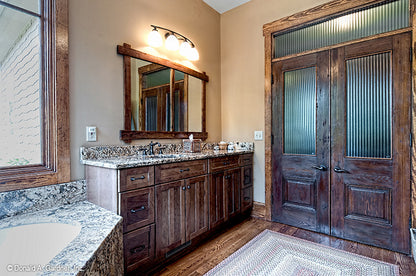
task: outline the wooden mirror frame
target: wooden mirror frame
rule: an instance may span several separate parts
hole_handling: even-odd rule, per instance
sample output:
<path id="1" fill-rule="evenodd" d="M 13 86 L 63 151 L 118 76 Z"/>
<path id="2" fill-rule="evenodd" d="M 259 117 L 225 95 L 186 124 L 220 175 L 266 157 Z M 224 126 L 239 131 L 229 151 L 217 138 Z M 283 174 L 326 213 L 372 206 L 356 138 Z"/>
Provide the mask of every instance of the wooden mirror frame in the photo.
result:
<path id="1" fill-rule="evenodd" d="M 192 134 L 194 138 L 206 140 L 209 134 L 206 131 L 206 84 L 209 80 L 209 78 L 205 72 L 199 72 L 180 64 L 133 49 L 129 44 L 125 43 L 122 45 L 117 45 L 117 53 L 123 55 L 124 73 L 124 130 L 120 130 L 120 139 L 129 144 L 132 140 L 157 138 L 158 139 L 183 139 L 187 138 Z M 177 70 L 199 79 L 202 81 L 202 101 L 201 132 L 187 132 L 165 131 L 135 131 L 131 130 L 131 120 L 132 116 L 131 99 L 131 62 L 130 58 L 135 58 L 161 65 L 172 69 Z M 171 109 L 171 115 L 173 113 L 173 109 Z M 171 93 L 171 97 L 173 97 L 173 93 Z"/>

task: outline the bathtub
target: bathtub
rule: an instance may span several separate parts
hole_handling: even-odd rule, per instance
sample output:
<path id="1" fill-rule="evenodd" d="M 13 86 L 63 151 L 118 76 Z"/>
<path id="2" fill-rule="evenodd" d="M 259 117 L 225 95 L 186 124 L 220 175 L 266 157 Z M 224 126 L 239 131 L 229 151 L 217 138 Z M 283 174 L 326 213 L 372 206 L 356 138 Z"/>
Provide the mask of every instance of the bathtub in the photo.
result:
<path id="1" fill-rule="evenodd" d="M 71 224 L 61 223 L 46 223 L 28 224 L 0 229 L 0 263 L 1 275 L 33 275 L 48 269 L 46 265 L 72 241 L 81 231 L 81 225 L 76 222 Z"/>

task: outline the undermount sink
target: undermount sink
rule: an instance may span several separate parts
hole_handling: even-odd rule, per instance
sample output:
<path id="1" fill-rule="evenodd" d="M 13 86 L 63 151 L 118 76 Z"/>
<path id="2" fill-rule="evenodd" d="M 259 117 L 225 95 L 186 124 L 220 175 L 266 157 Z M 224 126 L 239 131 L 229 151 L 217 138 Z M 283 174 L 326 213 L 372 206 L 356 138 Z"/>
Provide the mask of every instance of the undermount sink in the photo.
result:
<path id="1" fill-rule="evenodd" d="M 147 155 L 142 157 L 147 158 L 156 159 L 171 158 L 179 158 L 187 156 L 184 154 L 158 154 L 156 155 Z"/>

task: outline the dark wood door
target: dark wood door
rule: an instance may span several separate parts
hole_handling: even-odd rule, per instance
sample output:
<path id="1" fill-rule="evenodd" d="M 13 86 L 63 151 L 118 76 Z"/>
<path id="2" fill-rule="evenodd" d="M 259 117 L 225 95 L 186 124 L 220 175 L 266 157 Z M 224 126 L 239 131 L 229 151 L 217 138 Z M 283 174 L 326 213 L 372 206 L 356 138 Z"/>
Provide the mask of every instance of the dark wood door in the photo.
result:
<path id="1" fill-rule="evenodd" d="M 272 219 L 287 224 L 409 254 L 410 180 L 410 106 L 411 102 L 410 33 L 405 33 L 345 46 L 326 51 L 273 63 L 273 76 L 276 81 L 273 85 L 272 122 L 273 146 L 272 165 L 273 177 Z"/>
<path id="2" fill-rule="evenodd" d="M 226 171 L 224 178 L 225 185 L 227 192 L 226 200 L 227 212 L 227 218 L 231 218 L 239 213 L 240 213 L 240 201 L 241 197 L 240 193 L 241 179 L 241 170 L 240 168 L 236 168 L 231 170 Z"/>
<path id="3" fill-rule="evenodd" d="M 226 192 L 224 182 L 224 171 L 220 171 L 222 172 L 212 173 L 210 177 L 210 205 L 209 203 L 210 208 L 209 212 L 210 220 L 210 227 L 211 229 L 222 223 L 226 220 L 227 212 L 226 214 L 225 200 Z"/>
<path id="4" fill-rule="evenodd" d="M 186 189 L 187 187 L 186 196 L 186 239 L 187 241 L 194 238 L 207 231 L 208 231 L 209 217 L 208 178 L 207 176 L 199 176 L 201 177 L 196 177 L 186 180 Z"/>
<path id="5" fill-rule="evenodd" d="M 273 179 L 273 191 L 272 220 L 322 233 L 329 233 L 329 161 L 329 53 L 325 51 L 274 63 L 273 68 L 273 102 L 272 109 L 273 119 L 272 129 L 273 139 L 272 143 L 273 159 L 272 163 Z"/>
<path id="6" fill-rule="evenodd" d="M 186 241 L 185 230 L 185 190 L 186 188 L 183 180 L 180 181 L 172 182 L 155 186 L 156 188 L 156 256 L 160 258 L 164 257 L 167 252 L 178 247 Z"/>
<path id="7" fill-rule="evenodd" d="M 331 216 L 331 231 L 332 235 L 405 253 L 409 253 L 410 174 L 410 118 L 411 90 L 410 45 L 411 37 L 409 33 L 397 35 L 334 49 L 331 54 L 332 69 L 331 74 L 331 113 L 332 120 L 331 143 L 332 154 L 331 163 L 332 171 Z"/>

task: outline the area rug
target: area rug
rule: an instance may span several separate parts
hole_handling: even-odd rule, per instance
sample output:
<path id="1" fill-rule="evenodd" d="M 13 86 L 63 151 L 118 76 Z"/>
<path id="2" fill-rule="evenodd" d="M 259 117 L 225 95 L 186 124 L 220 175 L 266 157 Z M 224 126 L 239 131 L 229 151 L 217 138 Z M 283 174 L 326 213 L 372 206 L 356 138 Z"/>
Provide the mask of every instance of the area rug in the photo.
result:
<path id="1" fill-rule="evenodd" d="M 399 266 L 391 264 L 333 248 L 275 232 L 269 230 L 265 230 L 206 274 L 207 276 L 214 275 L 234 275 L 238 276 L 249 275 L 280 275 L 289 276 L 296 275 L 300 276 L 313 275 L 353 275 L 357 276 L 362 275 L 372 275 L 376 276 L 391 275 L 399 275 Z"/>

